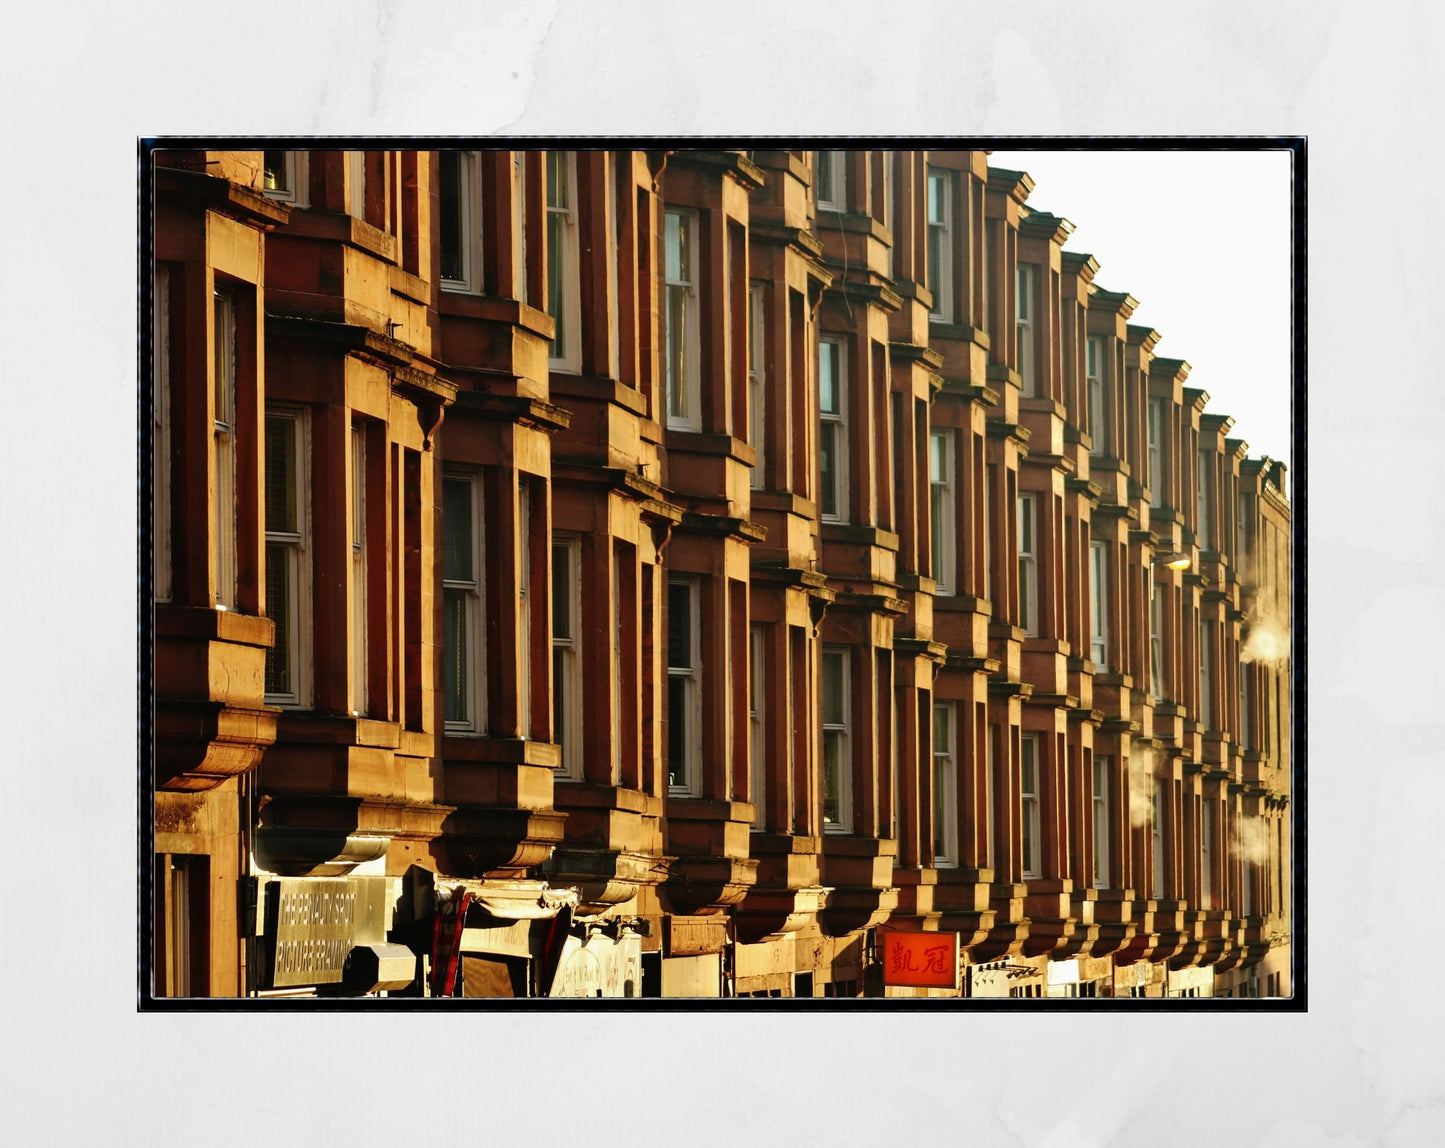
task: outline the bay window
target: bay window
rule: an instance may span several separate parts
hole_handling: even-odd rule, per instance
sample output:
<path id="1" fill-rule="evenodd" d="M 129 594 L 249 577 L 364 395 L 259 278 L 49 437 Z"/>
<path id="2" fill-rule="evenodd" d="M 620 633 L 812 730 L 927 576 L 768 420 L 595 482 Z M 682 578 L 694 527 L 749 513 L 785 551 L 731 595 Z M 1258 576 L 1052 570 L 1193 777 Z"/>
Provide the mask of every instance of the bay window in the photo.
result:
<path id="1" fill-rule="evenodd" d="M 481 199 L 480 154 L 472 151 L 445 150 L 438 153 L 440 170 L 439 191 L 440 272 L 442 289 L 459 292 L 479 292 L 481 288 Z"/>
<path id="2" fill-rule="evenodd" d="M 582 750 L 581 638 L 579 569 L 580 565 L 580 539 L 554 535 L 552 545 L 552 612 L 553 724 L 552 739 L 561 749 L 561 775 L 569 779 L 579 780 L 583 777 Z M 620 741 L 620 725 L 613 741 Z"/>
<path id="3" fill-rule="evenodd" d="M 546 158 L 547 311 L 556 324 L 548 360 L 552 369 L 577 372 L 580 362 L 580 286 L 577 223 L 575 210 L 576 196 L 575 151 L 547 151 Z"/>
<path id="4" fill-rule="evenodd" d="M 929 168 L 927 176 L 926 192 L 927 206 L 927 265 L 928 285 L 933 298 L 930 319 L 939 322 L 951 322 L 954 314 L 952 280 L 952 189 L 950 173 Z"/>
<path id="5" fill-rule="evenodd" d="M 1035 345 L 1036 288 L 1038 279 L 1036 264 L 1019 263 L 1017 267 L 1016 324 L 1017 367 L 1022 380 L 1022 396 L 1035 397 L 1038 392 Z"/>
<path id="6" fill-rule="evenodd" d="M 442 573 L 443 577 L 443 684 L 445 732 L 450 733 L 484 732 L 482 674 L 483 597 L 481 549 L 483 534 L 483 507 L 476 475 L 454 472 L 443 477 Z"/>
<path id="7" fill-rule="evenodd" d="M 933 796 L 934 800 L 933 831 L 933 861 L 935 868 L 955 867 L 959 864 L 958 841 L 958 815 L 955 707 L 953 703 L 935 703 L 933 707 Z"/>
<path id="8" fill-rule="evenodd" d="M 1041 877 L 1042 847 L 1040 824 L 1040 799 L 1038 745 L 1038 735 L 1021 734 L 1020 810 L 1022 875 L 1026 879 Z"/>
<path id="9" fill-rule="evenodd" d="M 308 459 L 305 412 L 299 409 L 268 406 L 265 419 L 265 536 L 266 580 L 265 609 L 275 628 L 274 645 L 267 651 L 265 667 L 265 696 L 268 704 L 299 706 L 308 704 L 309 583 L 307 559 Z"/>
<path id="10" fill-rule="evenodd" d="M 1108 569 L 1106 543 L 1101 541 L 1090 543 L 1091 659 L 1098 670 L 1107 670 L 1107 637 L 1108 627 L 1107 604 L 1107 583 Z"/>
<path id="11" fill-rule="evenodd" d="M 1017 556 L 1019 591 L 1019 625 L 1030 636 L 1038 636 L 1038 587 L 1036 553 L 1036 496 L 1032 493 L 1020 493 L 1017 500 L 1018 526 L 1018 552 Z"/>
<path id="12" fill-rule="evenodd" d="M 1104 339 L 1098 336 L 1089 336 L 1086 341 L 1086 377 L 1088 404 L 1088 431 L 1091 441 L 1091 456 L 1100 456 L 1105 453 L 1106 425 L 1103 376 L 1104 366 Z"/>
<path id="13" fill-rule="evenodd" d="M 682 795 L 699 794 L 701 756 L 701 654 L 699 584 L 698 579 L 671 579 L 668 586 L 668 762 L 670 791 Z"/>
<path id="14" fill-rule="evenodd" d="M 1110 879 L 1109 854 L 1110 844 L 1109 793 L 1109 776 L 1111 760 L 1108 756 L 1094 756 L 1093 763 L 1092 805 L 1094 844 L 1092 884 L 1096 888 L 1108 888 Z"/>
<path id="15" fill-rule="evenodd" d="M 954 447 L 956 433 L 949 428 L 930 432 L 930 510 L 932 574 L 937 583 L 936 594 L 947 597 L 956 593 L 955 560 L 956 550 L 956 508 L 953 477 L 955 472 Z"/>
<path id="16" fill-rule="evenodd" d="M 237 584 L 236 429 L 237 334 L 234 300 L 228 291 L 218 288 L 213 295 L 213 437 L 212 454 L 215 479 L 213 510 L 214 529 L 213 560 L 215 583 L 214 601 L 218 609 L 235 609 Z"/>
<path id="17" fill-rule="evenodd" d="M 695 431 L 701 429 L 699 382 L 700 366 L 698 340 L 699 304 L 695 277 L 698 216 L 692 212 L 667 209 L 664 220 L 665 336 L 664 363 L 667 403 L 667 426 Z"/>
<path id="18" fill-rule="evenodd" d="M 850 832 L 852 828 L 852 787 L 850 746 L 848 649 L 839 647 L 824 647 L 821 667 L 823 751 L 822 775 L 824 831 L 834 833 Z"/>
<path id="19" fill-rule="evenodd" d="M 820 426 L 819 449 L 820 485 L 819 506 L 821 517 L 826 520 L 839 521 L 846 518 L 847 479 L 847 425 L 846 412 L 847 390 L 847 363 L 846 348 L 841 339 L 823 338 L 819 345 L 819 392 Z"/>

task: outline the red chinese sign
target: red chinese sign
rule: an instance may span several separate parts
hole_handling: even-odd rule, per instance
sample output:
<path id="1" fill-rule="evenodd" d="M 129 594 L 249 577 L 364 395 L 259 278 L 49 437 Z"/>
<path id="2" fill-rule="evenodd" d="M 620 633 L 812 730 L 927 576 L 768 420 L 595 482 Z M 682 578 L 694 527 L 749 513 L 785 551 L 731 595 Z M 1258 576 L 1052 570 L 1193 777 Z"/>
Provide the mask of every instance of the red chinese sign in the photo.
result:
<path id="1" fill-rule="evenodd" d="M 884 986 L 946 988 L 958 989 L 959 985 L 959 934 L 951 932 L 882 932 L 883 942 Z"/>

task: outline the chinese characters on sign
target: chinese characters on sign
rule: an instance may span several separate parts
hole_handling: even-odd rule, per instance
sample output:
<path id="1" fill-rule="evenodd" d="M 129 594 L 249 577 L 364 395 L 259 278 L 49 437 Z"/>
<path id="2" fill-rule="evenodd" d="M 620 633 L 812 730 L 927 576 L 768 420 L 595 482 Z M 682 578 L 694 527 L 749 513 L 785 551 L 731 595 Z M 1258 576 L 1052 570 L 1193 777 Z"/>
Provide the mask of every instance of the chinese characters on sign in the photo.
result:
<path id="1" fill-rule="evenodd" d="M 888 986 L 947 988 L 957 989 L 959 985 L 959 935 L 951 932 L 892 932 L 883 933 L 884 984 Z"/>

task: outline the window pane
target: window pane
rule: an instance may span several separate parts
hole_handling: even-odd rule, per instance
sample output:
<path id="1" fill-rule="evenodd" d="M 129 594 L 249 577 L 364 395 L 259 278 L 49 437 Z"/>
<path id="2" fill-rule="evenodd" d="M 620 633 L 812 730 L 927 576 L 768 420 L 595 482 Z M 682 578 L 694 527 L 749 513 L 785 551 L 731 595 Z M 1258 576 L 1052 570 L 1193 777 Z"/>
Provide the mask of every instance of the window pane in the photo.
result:
<path id="1" fill-rule="evenodd" d="M 568 182 L 568 172 L 567 153 L 558 151 L 546 152 L 547 207 L 557 209 L 568 209 L 570 205 L 570 188 Z"/>
<path id="2" fill-rule="evenodd" d="M 820 398 L 820 411 L 827 414 L 840 414 L 840 397 L 838 391 L 838 361 L 840 349 L 838 343 L 827 341 L 820 343 L 819 376 Z"/>
<path id="3" fill-rule="evenodd" d="M 446 479 L 443 485 L 444 516 L 443 523 L 443 579 L 449 581 L 473 581 L 472 565 L 471 482 L 465 479 Z"/>
<path id="4" fill-rule="evenodd" d="M 554 640 L 570 640 L 572 636 L 570 549 L 564 545 L 554 545 L 552 553 L 553 587 L 553 624 Z"/>
<path id="5" fill-rule="evenodd" d="M 841 824 L 840 792 L 843 764 L 842 742 L 844 737 L 840 731 L 825 731 L 823 746 L 824 751 L 823 772 L 823 816 L 826 823 Z"/>
<path id="6" fill-rule="evenodd" d="M 440 179 L 439 200 L 441 247 L 441 274 L 444 279 L 461 280 L 465 278 L 463 252 L 461 152 L 443 150 L 440 154 Z"/>
<path id="7" fill-rule="evenodd" d="M 469 717 L 466 701 L 467 673 L 466 592 L 457 590 L 445 590 L 443 627 L 444 635 L 444 680 L 445 720 L 451 722 L 467 721 Z"/>
<path id="8" fill-rule="evenodd" d="M 665 362 L 669 415 L 680 420 L 690 418 L 689 397 L 687 384 L 688 338 L 688 314 L 689 288 L 674 285 L 667 288 L 666 299 L 666 358 Z"/>
<path id="9" fill-rule="evenodd" d="M 669 707 L 668 712 L 668 757 L 670 785 L 682 785 L 685 781 L 686 748 L 688 739 L 687 720 L 688 679 L 681 677 L 670 677 L 668 684 Z"/>
<path id="10" fill-rule="evenodd" d="M 273 621 L 275 628 L 274 646 L 266 652 L 265 669 L 265 691 L 269 694 L 288 694 L 292 693 L 291 636 L 294 622 L 291 616 L 292 549 L 284 544 L 266 544 L 266 613 Z"/>
<path id="11" fill-rule="evenodd" d="M 668 282 L 673 283 L 688 281 L 687 253 L 688 239 L 686 218 L 679 213 L 667 211 L 665 219 L 665 277 Z"/>
<path id="12" fill-rule="evenodd" d="M 824 423 L 820 429 L 820 448 L 819 452 L 821 489 L 820 511 L 823 515 L 836 516 L 838 511 L 836 460 L 836 424 Z"/>
<path id="13" fill-rule="evenodd" d="M 272 532 L 293 532 L 297 531 L 295 490 L 296 474 L 295 437 L 295 420 L 288 418 L 268 416 L 266 420 L 265 485 L 266 514 L 265 529 Z"/>
<path id="14" fill-rule="evenodd" d="M 265 190 L 290 191 L 286 162 L 287 151 L 263 151 L 264 175 L 264 186 Z"/>
<path id="15" fill-rule="evenodd" d="M 823 724 L 844 725 L 843 676 L 843 654 L 834 652 L 824 654 L 822 667 L 823 705 Z"/>
<path id="16" fill-rule="evenodd" d="M 691 586 L 685 583 L 670 583 L 669 588 L 668 619 L 668 665 L 672 668 L 688 669 L 692 667 L 692 649 Z"/>

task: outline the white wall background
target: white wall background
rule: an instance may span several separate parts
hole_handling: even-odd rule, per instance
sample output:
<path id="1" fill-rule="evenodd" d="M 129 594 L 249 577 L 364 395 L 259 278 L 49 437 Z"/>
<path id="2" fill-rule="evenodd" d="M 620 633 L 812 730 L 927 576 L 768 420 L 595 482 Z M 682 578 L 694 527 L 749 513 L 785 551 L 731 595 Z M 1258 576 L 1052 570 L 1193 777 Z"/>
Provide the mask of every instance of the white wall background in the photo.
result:
<path id="1" fill-rule="evenodd" d="M 11 27 L 0 85 L 9 117 L 5 206 L 3 493 L 8 656 L 0 661 L 7 739 L 3 976 L 10 1054 L 2 1085 L 13 1143 L 274 1144 L 493 1142 L 876 1144 L 883 1137 L 1053 1147 L 1218 1143 L 1306 1148 L 1434 1143 L 1445 1119 L 1438 1046 L 1442 983 L 1411 972 L 1441 950 L 1437 896 L 1445 771 L 1439 770 L 1441 577 L 1440 165 L 1445 6 L 1399 0 L 1195 4 L 733 4 L 277 3 L 218 9 L 173 2 L 136 7 L 53 2 Z M 509 133 L 1308 134 L 1310 142 L 1310 569 L 1309 1014 L 1303 1015 L 818 1014 L 814 1015 L 135 1015 L 135 138 L 142 134 L 254 132 Z"/>

